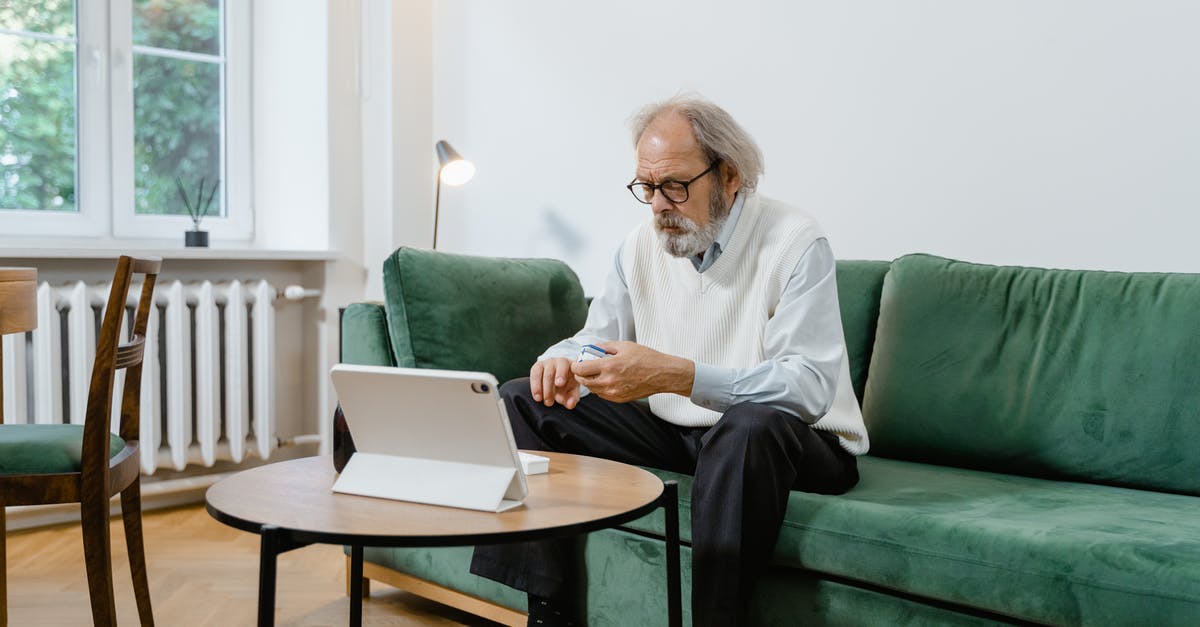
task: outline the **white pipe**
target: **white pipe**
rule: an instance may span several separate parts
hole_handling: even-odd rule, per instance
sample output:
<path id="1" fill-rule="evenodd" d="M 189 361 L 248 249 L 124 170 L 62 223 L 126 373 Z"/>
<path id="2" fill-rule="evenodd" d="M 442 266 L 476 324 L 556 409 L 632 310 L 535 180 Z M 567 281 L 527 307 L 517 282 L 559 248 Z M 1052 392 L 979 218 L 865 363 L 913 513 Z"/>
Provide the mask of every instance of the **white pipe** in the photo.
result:
<path id="1" fill-rule="evenodd" d="M 317 289 L 307 289 L 298 285 L 288 285 L 277 293 L 287 300 L 299 300 L 304 298 L 317 297 L 321 296 L 321 290 Z"/>
<path id="2" fill-rule="evenodd" d="M 308 434 L 306 435 L 299 435 L 291 438 L 279 440 L 279 446 L 281 447 L 310 444 L 320 444 L 322 441 L 322 436 L 319 434 Z"/>

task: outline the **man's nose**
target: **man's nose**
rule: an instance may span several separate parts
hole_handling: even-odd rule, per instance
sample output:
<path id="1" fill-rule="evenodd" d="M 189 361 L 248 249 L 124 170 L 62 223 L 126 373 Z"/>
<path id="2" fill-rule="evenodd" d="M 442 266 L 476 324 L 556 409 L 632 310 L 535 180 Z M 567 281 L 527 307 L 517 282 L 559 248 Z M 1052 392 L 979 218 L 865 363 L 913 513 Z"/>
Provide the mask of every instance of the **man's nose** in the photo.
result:
<path id="1" fill-rule="evenodd" d="M 667 199 L 661 189 L 655 191 L 655 193 L 651 200 L 651 206 L 654 213 L 662 213 L 673 210 L 675 209 L 675 205 Z"/>

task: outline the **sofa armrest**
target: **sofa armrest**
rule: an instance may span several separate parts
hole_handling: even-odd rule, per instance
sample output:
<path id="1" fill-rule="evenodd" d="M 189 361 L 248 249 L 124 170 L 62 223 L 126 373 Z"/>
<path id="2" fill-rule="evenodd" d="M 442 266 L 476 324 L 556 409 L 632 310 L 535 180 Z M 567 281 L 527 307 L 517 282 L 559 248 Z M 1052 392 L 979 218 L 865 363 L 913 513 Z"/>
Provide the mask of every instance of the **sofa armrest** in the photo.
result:
<path id="1" fill-rule="evenodd" d="M 386 318 L 385 308 L 382 303 L 353 303 L 344 310 L 341 319 L 340 339 L 341 343 L 341 358 L 343 363 L 362 365 L 395 366 L 396 362 L 392 353 Z"/>

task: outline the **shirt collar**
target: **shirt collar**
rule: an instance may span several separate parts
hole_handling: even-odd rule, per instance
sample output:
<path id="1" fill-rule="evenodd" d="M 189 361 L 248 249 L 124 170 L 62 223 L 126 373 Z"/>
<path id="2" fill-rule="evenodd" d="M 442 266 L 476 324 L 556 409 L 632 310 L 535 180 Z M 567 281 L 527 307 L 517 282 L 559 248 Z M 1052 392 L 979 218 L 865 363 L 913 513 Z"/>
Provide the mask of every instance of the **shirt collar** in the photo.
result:
<path id="1" fill-rule="evenodd" d="M 707 248 L 703 255 L 695 255 L 689 258 L 698 272 L 703 272 L 713 265 L 720 256 L 724 248 L 732 237 L 743 207 L 745 196 L 738 191 L 727 218 L 713 243 Z"/>

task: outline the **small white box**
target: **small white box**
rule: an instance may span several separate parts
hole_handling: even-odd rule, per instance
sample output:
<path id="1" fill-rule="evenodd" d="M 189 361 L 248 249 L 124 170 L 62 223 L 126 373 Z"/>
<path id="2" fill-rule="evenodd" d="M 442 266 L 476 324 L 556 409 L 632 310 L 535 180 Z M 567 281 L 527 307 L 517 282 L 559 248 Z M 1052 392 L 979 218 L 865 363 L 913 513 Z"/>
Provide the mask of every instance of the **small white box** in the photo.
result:
<path id="1" fill-rule="evenodd" d="M 542 474 L 548 472 L 549 458 L 528 453 L 521 451 L 519 455 L 523 470 L 526 475 Z"/>

